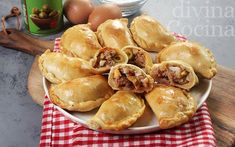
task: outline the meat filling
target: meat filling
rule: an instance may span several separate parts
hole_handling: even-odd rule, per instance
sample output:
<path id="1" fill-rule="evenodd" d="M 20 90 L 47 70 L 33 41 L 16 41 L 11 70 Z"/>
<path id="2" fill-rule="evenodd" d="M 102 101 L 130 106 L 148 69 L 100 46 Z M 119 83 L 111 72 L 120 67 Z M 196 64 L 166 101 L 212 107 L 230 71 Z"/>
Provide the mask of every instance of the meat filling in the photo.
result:
<path id="1" fill-rule="evenodd" d="M 183 67 L 177 66 L 168 66 L 163 69 L 156 69 L 155 73 L 153 74 L 155 75 L 154 80 L 160 83 L 170 84 L 170 80 L 168 79 L 171 79 L 174 83 L 182 85 L 187 83 L 189 82 L 187 78 L 189 73 L 189 72 L 184 69 Z"/>
<path id="2" fill-rule="evenodd" d="M 169 75 L 168 73 L 168 75 L 171 80 L 172 78 L 172 81 L 178 84 L 185 84 L 189 82 L 187 79 L 187 78 L 189 74 L 190 73 L 183 68 L 184 67 L 178 66 L 168 66 Z"/>
<path id="3" fill-rule="evenodd" d="M 147 77 L 140 73 L 136 72 L 132 69 L 127 68 L 123 68 L 121 69 L 117 69 L 118 75 L 119 76 L 114 78 L 115 82 L 119 88 L 133 89 L 140 90 L 146 87 L 148 87 L 149 83 L 149 81 Z"/>
<path id="4" fill-rule="evenodd" d="M 135 51 L 137 52 L 133 52 L 133 54 L 131 58 L 129 59 L 128 63 L 131 64 L 135 65 L 141 68 L 144 68 L 145 66 L 145 58 L 144 53 L 140 51 Z"/>
<path id="5" fill-rule="evenodd" d="M 170 84 L 170 82 L 166 71 L 162 69 L 158 68 L 154 70 L 152 75 L 155 75 L 153 77 L 156 82 L 159 83 L 166 84 Z"/>
<path id="6" fill-rule="evenodd" d="M 101 51 L 97 57 L 97 59 L 93 66 L 95 68 L 104 67 L 108 67 L 106 66 L 110 67 L 115 65 L 116 63 L 120 62 L 121 58 L 119 57 L 117 52 L 115 50 L 109 49 L 107 50 L 105 50 Z"/>

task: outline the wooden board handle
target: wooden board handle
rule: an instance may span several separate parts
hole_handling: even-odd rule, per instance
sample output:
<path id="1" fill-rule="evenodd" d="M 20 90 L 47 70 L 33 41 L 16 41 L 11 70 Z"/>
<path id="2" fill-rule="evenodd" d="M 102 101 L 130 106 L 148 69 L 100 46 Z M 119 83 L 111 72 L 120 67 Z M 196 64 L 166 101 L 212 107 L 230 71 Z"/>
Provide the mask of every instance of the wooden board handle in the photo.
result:
<path id="1" fill-rule="evenodd" d="M 54 41 L 50 41 L 38 39 L 31 36 L 25 33 L 15 29 L 7 29 L 7 31 L 8 35 L 4 35 L 6 34 L 2 31 L 0 33 L 0 45 L 5 47 L 25 52 L 35 56 L 35 55 L 39 55 L 43 53 L 46 49 L 50 49 L 52 50 L 54 45 Z"/>

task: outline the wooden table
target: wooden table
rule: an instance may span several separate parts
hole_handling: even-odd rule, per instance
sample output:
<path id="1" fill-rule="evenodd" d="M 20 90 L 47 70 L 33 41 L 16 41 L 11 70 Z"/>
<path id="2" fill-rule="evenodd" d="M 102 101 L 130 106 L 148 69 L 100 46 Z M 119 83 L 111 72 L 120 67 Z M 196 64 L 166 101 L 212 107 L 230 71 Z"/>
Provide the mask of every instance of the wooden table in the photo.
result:
<path id="1" fill-rule="evenodd" d="M 213 80 L 213 83 L 212 90 L 207 100 L 207 102 L 211 116 L 213 127 L 215 132 L 215 136 L 217 141 L 217 145 L 222 147 L 227 146 L 235 146 L 235 71 L 221 66 L 219 66 L 218 69 L 218 73 Z"/>
<path id="2" fill-rule="evenodd" d="M 209 106 L 209 111 L 211 115 L 213 127 L 215 132 L 215 136 L 217 141 L 217 145 L 222 147 L 227 146 L 234 146 L 235 144 L 235 88 L 235 71 L 221 66 L 219 66 L 218 69 L 218 73 L 213 79 L 213 83 L 212 90 L 207 100 L 208 108 Z M 41 105 L 43 104 L 44 90 L 43 92 L 42 81 L 42 76 L 37 66 L 37 59 L 33 64 L 29 75 L 28 84 L 29 93 L 31 94 L 33 100 L 37 103 Z"/>

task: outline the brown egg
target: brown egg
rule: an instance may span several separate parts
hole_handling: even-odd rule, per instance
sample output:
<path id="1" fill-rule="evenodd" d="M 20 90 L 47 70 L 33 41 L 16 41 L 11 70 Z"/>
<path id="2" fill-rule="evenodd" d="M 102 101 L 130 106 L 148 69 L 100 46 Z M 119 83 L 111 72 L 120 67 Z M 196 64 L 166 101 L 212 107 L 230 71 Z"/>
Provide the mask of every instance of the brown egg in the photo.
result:
<path id="1" fill-rule="evenodd" d="M 121 10 L 120 9 L 117 5 L 113 4 L 105 4 L 97 6 L 96 6 L 90 15 L 88 21 L 91 25 L 91 29 L 94 31 L 96 31 L 98 26 L 102 23 L 109 19 L 114 19 L 121 18 L 122 16 Z"/>
<path id="2" fill-rule="evenodd" d="M 90 0 L 67 0 L 64 4 L 63 10 L 64 8 L 64 14 L 65 16 L 68 20 L 70 22 L 73 24 L 76 24 L 87 23 L 88 18 L 93 9 L 93 6 Z"/>

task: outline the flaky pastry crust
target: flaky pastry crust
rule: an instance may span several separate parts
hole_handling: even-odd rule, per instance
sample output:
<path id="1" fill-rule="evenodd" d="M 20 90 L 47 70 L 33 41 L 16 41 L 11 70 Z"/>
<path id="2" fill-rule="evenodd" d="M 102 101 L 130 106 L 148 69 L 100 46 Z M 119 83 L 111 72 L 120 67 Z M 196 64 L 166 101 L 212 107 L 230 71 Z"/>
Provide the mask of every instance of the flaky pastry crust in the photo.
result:
<path id="1" fill-rule="evenodd" d="M 77 111 L 84 112 L 89 111 L 100 106 L 103 102 L 112 96 L 114 92 L 113 91 L 109 86 L 107 82 L 107 79 L 100 75 L 96 75 L 92 76 L 79 78 L 66 82 L 56 85 L 51 86 L 49 91 L 50 99 L 53 103 L 59 106 L 64 109 L 71 111 Z"/>
<path id="2" fill-rule="evenodd" d="M 178 126 L 188 121 L 193 116 L 196 111 L 196 107 L 197 107 L 195 99 L 188 93 L 187 92 L 175 87 L 163 85 L 158 85 L 149 93 L 145 95 L 146 100 L 156 116 L 158 120 L 160 128 L 165 129 L 171 128 L 177 126 Z"/>
<path id="3" fill-rule="evenodd" d="M 119 131 L 125 129 L 129 127 L 134 123 L 135 123 L 138 118 L 144 113 L 145 108 L 145 104 L 143 99 L 135 94 L 129 91 L 118 91 L 109 99 L 104 102 L 99 109 L 95 116 L 90 119 L 87 124 L 91 128 L 97 130 L 99 129 L 104 130 L 112 130 Z"/>

